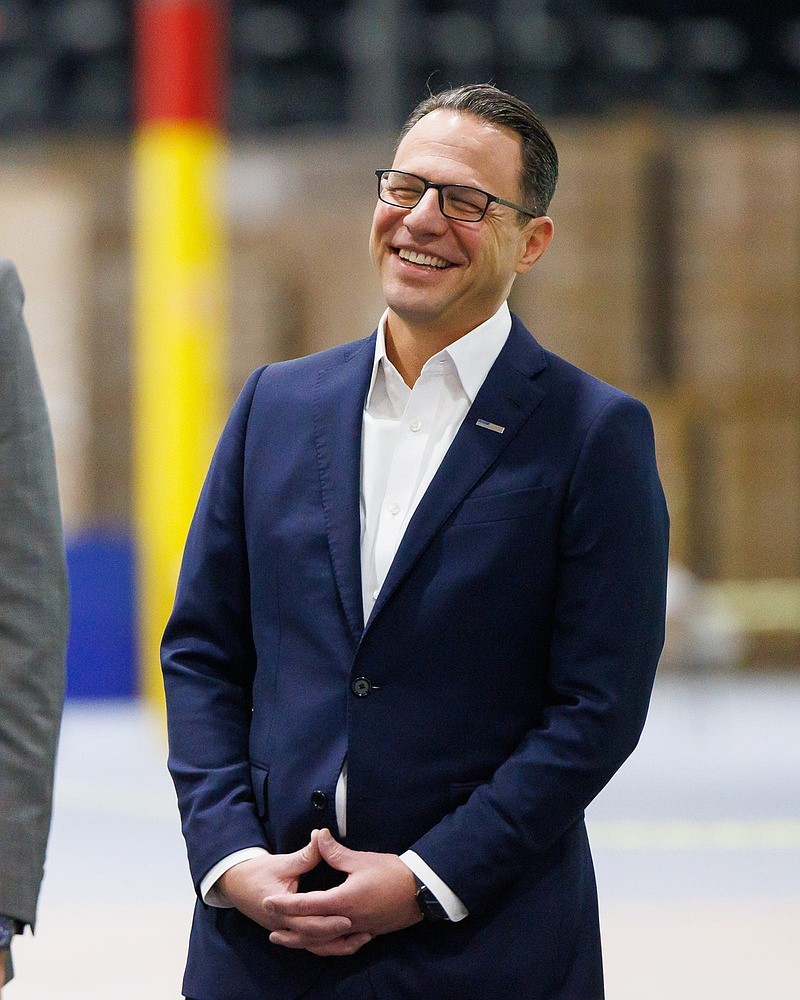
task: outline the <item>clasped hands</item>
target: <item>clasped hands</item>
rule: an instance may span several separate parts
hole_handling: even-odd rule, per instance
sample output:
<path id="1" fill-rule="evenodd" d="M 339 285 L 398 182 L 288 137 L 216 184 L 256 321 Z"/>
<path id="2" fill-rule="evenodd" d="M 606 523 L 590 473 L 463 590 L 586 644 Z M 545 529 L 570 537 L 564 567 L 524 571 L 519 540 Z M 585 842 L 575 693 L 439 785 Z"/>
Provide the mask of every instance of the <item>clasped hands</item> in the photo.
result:
<path id="1" fill-rule="evenodd" d="M 422 919 L 415 897 L 416 885 L 411 871 L 397 855 L 354 851 L 340 844 L 327 829 L 312 832 L 309 844 L 295 853 L 278 855 L 266 854 L 238 864 L 223 874 L 218 884 L 233 905 L 252 920 L 269 930 L 271 942 L 288 948 L 303 949 L 320 956 L 352 955 L 376 936 L 408 927 Z M 298 893 L 299 877 L 314 869 L 322 861 L 348 875 L 342 884 L 328 890 Z"/>

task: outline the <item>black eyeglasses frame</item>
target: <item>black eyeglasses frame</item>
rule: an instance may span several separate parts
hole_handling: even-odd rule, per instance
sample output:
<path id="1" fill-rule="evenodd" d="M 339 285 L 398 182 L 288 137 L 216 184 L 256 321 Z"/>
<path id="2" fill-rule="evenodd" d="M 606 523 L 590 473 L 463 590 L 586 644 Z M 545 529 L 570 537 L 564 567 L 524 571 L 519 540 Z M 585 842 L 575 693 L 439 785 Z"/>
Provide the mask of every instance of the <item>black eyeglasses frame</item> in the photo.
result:
<path id="1" fill-rule="evenodd" d="M 375 170 L 375 174 L 378 180 L 378 197 L 380 201 L 393 207 L 408 211 L 417 206 L 429 188 L 437 191 L 440 210 L 443 216 L 454 221 L 473 223 L 482 221 L 490 204 L 496 203 L 513 209 L 532 218 L 536 218 L 539 213 L 518 204 L 499 197 L 476 187 L 451 183 L 443 184 L 434 183 L 416 174 L 394 168 L 380 168 Z M 442 191 L 446 188 L 459 188 L 478 193 L 486 197 L 487 201 L 483 211 L 477 219 L 465 219 L 448 215 L 444 208 L 444 196 Z M 388 173 L 395 173 L 410 177 L 421 182 L 424 186 L 417 202 L 412 206 L 402 206 L 386 200 L 382 195 L 381 186 L 382 176 Z"/>

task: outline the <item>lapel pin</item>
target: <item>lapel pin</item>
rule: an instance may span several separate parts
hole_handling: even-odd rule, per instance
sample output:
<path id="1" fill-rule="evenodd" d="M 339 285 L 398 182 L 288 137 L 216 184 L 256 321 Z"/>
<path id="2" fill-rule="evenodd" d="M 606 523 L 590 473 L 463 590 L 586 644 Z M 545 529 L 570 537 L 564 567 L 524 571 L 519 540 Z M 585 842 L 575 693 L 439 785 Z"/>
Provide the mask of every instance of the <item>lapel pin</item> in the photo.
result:
<path id="1" fill-rule="evenodd" d="M 505 427 L 483 419 L 479 419 L 475 422 L 477 426 L 493 431 L 500 434 L 504 433 Z"/>

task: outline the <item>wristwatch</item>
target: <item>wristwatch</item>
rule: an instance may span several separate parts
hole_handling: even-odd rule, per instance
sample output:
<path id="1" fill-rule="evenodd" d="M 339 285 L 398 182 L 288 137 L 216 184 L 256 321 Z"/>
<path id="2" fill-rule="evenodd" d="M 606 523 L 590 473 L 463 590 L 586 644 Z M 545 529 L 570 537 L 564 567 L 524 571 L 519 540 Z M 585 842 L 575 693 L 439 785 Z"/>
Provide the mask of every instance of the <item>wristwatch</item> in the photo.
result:
<path id="1" fill-rule="evenodd" d="M 450 919 L 446 911 L 434 894 L 430 888 L 426 886 L 418 876 L 414 873 L 414 879 L 417 889 L 415 896 L 418 907 L 424 919 L 433 922 L 438 922 L 449 921 Z"/>
<path id="2" fill-rule="evenodd" d="M 0 914 L 0 951 L 9 949 L 14 935 L 18 932 L 19 926 L 16 920 L 7 916 Z"/>

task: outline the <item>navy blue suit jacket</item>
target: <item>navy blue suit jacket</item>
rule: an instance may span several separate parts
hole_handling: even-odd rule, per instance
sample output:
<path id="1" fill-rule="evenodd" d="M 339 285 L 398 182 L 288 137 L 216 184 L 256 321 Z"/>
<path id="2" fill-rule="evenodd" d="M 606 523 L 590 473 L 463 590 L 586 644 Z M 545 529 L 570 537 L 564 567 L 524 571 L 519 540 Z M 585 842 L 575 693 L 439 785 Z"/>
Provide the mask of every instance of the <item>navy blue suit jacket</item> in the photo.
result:
<path id="1" fill-rule="evenodd" d="M 345 754 L 348 760 L 347 846 L 359 850 L 401 853 L 412 847 L 469 907 L 469 917 L 457 924 L 422 924 L 372 941 L 354 957 L 322 959 L 269 944 L 266 932 L 234 910 L 218 910 L 197 902 L 184 990 L 199 1000 L 294 998 L 316 978 L 362 969 L 376 996 L 511 1000 L 598 1000 L 603 993 L 596 892 L 582 812 L 633 749 L 641 733 L 663 637 L 668 520 L 655 462 L 651 422 L 644 405 L 542 349 L 515 316 L 509 337 L 407 529 L 368 622 L 361 620 L 359 477 L 362 411 L 373 362 L 375 337 L 258 371 L 247 381 L 218 445 L 189 533 L 175 606 L 162 646 L 173 771 L 195 885 L 222 857 L 253 844 L 288 853 L 306 844 L 313 827 L 335 827 L 334 791 Z M 358 698 L 351 686 L 357 677 L 371 682 L 369 695 Z M 312 804 L 314 790 L 326 792 L 327 807 Z M 479 418 L 504 427 L 502 434 L 477 425 Z"/>

